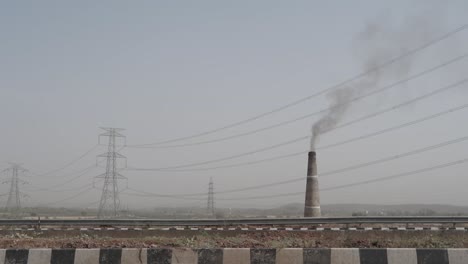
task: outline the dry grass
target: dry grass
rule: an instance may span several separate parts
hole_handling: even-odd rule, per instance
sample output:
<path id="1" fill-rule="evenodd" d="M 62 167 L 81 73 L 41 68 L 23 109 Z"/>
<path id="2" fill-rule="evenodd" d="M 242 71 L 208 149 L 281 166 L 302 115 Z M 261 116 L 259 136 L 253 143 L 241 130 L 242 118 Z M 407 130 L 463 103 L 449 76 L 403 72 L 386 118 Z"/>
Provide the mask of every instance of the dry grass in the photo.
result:
<path id="1" fill-rule="evenodd" d="M 84 234 L 70 237 L 59 236 L 53 237 L 42 237 L 40 233 L 26 235 L 19 232 L 12 235 L 5 235 L 0 237 L 0 248 L 105 248 L 109 247 L 134 248 L 169 247 L 204 248 L 314 248 L 318 247 L 371 248 L 464 248 L 468 247 L 468 233 L 457 231 L 367 231 L 359 232 L 355 231 L 349 232 L 326 231 L 320 232 L 297 232 L 275 231 L 273 232 L 250 232 L 226 234 L 214 232 L 202 232 L 195 234 L 185 234 L 181 232 L 176 232 L 165 236 L 116 238 L 110 237 L 101 237 L 97 235 L 88 235 Z"/>

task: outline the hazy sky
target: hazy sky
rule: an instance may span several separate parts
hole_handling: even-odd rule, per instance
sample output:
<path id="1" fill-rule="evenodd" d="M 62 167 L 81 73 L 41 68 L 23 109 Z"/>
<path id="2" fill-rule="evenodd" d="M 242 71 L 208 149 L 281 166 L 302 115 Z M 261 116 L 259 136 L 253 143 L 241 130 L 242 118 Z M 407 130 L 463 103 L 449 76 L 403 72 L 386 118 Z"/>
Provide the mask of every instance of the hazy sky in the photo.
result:
<path id="1" fill-rule="evenodd" d="M 195 134 L 254 116 L 315 93 L 364 71 L 367 66 L 387 60 L 467 23 L 468 2 L 462 0 L 444 1 L 369 0 L 343 1 L 237 1 L 1 1 L 0 6 L 0 130 L 0 161 L 6 169 L 8 162 L 18 162 L 31 171 L 25 178 L 30 184 L 21 186 L 30 197 L 24 200 L 25 205 L 97 206 L 100 189 L 87 190 L 94 177 L 105 172 L 104 163 L 82 175 L 76 173 L 96 163 L 96 155 L 106 152 L 106 146 L 99 146 L 77 162 L 60 171 L 45 176 L 41 174 L 64 166 L 96 145 L 101 126 L 123 128 L 129 145 L 149 143 Z M 207 164 L 196 168 L 219 166 L 258 160 L 303 151 L 303 155 L 247 166 L 207 171 L 170 172 L 152 171 L 122 171 L 132 189 L 162 194 L 177 194 L 207 192 L 209 178 L 213 177 L 215 190 L 219 191 L 303 177 L 304 181 L 269 188 L 219 195 L 215 198 L 238 198 L 304 191 L 308 139 L 291 144 L 240 158 Z M 317 152 L 319 172 L 326 172 L 387 157 L 466 136 L 468 132 L 466 109 L 381 135 Z M 392 180 L 321 193 L 322 204 L 339 203 L 442 203 L 467 205 L 468 163 Z M 144 149 L 127 147 L 120 152 L 128 158 L 128 167 L 149 168 L 168 167 L 201 162 L 227 157 L 277 144 L 310 134 L 311 125 L 321 117 L 315 116 L 285 126 L 226 141 L 187 147 Z M 415 120 L 468 103 L 468 88 L 465 84 L 405 107 L 330 132 L 319 138 L 318 147 L 342 141 Z M 348 109 L 339 124 L 348 122 L 412 99 L 466 78 L 467 58 L 419 78 L 357 102 Z M 468 158 L 468 140 L 459 143 L 377 165 L 320 178 L 320 187 L 325 188 L 397 174 Z M 367 91 L 391 84 L 468 52 L 468 33 L 467 29 L 387 69 L 369 84 L 366 78 L 347 87 L 360 91 L 364 82 Z M 322 95 L 280 112 L 246 124 L 194 139 L 175 143 L 184 144 L 221 138 L 268 126 L 329 107 L 329 96 Z M 143 207 L 173 205 L 206 206 L 205 196 L 190 200 L 134 197 L 125 194 L 121 194 L 122 206 Z M 298 195 L 256 200 L 215 201 L 217 206 L 263 207 L 303 201 L 304 195 Z M 9 185 L 3 184 L 0 193 L 7 193 Z"/>

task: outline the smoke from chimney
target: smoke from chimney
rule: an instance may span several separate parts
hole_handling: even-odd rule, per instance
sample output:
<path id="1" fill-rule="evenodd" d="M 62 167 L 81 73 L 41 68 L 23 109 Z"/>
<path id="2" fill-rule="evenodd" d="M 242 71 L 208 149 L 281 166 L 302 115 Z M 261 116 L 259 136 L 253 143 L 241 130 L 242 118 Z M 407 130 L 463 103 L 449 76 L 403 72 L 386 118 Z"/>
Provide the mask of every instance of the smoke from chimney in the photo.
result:
<path id="1" fill-rule="evenodd" d="M 315 150 L 318 141 L 321 135 L 331 130 L 345 117 L 349 110 L 351 104 L 345 103 L 356 97 L 377 87 L 385 78 L 396 79 L 403 79 L 410 74 L 412 63 L 414 56 L 410 56 L 397 62 L 381 70 L 372 70 L 386 61 L 412 49 L 440 34 L 438 28 L 435 24 L 440 23 L 440 21 L 434 22 L 434 16 L 425 15 L 415 19 L 407 20 L 398 26 L 393 26 L 381 20 L 372 23 L 368 23 L 365 29 L 357 35 L 355 46 L 359 60 L 363 62 L 361 66 L 363 72 L 370 72 L 366 76 L 346 86 L 330 91 L 327 95 L 330 110 L 317 121 L 313 124 L 310 147 L 311 151 Z"/>
<path id="2" fill-rule="evenodd" d="M 335 128 L 338 123 L 345 117 L 348 112 L 350 107 L 350 103 L 346 103 L 366 92 L 377 87 L 380 83 L 387 78 L 392 79 L 404 79 L 410 74 L 414 56 L 410 56 L 380 70 L 373 70 L 388 60 L 397 57 L 434 38 L 435 35 L 440 35 L 437 24 L 441 24 L 432 13 L 424 9 L 425 15 L 416 19 L 408 20 L 401 25 L 395 28 L 381 20 L 376 23 L 369 23 L 365 29 L 358 36 L 356 45 L 359 57 L 362 62 L 362 71 L 369 73 L 358 80 L 337 89 L 332 90 L 326 95 L 330 103 L 329 111 L 312 125 L 312 133 L 310 145 L 310 151 L 308 154 L 308 164 L 304 211 L 304 217 L 321 217 L 319 188 L 316 159 L 316 145 L 321 135 Z M 409 93 L 406 88 L 403 93 Z"/>

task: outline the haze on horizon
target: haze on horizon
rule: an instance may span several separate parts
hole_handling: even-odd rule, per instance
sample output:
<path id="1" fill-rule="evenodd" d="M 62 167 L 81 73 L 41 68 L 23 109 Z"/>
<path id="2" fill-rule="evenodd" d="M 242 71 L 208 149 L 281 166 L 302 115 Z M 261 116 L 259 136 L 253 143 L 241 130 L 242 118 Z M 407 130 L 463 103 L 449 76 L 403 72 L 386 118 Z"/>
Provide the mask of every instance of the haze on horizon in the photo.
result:
<path id="1" fill-rule="evenodd" d="M 273 207 L 290 203 L 304 203 L 303 194 L 263 199 L 241 200 L 247 197 L 303 192 L 305 188 L 307 152 L 311 146 L 308 139 L 242 157 L 194 166 L 184 165 L 220 159 L 283 143 L 310 134 L 314 124 L 324 124 L 323 131 L 399 104 L 467 78 L 468 59 L 463 59 L 431 73 L 351 104 L 340 112 L 318 115 L 287 125 L 232 139 L 203 144 L 196 143 L 228 137 L 280 123 L 341 103 L 346 99 L 390 84 L 467 53 L 468 30 L 462 31 L 390 67 L 377 76 L 369 76 L 342 88 L 341 93 L 321 95 L 289 108 L 238 126 L 191 139 L 163 144 L 171 148 L 138 148 L 131 145 L 148 144 L 196 134 L 250 118 L 321 91 L 467 23 L 468 2 L 460 0 L 446 1 L 370 1 L 196 1 L 87 1 L 71 2 L 43 0 L 0 2 L 0 120 L 0 168 L 8 168 L 8 162 L 19 162 L 30 171 L 23 176 L 27 184 L 20 186 L 30 197 L 22 199 L 24 206 L 53 206 L 94 207 L 99 200 L 101 183 L 93 178 L 105 172 L 104 163 L 95 157 L 107 151 L 105 138 L 97 146 L 101 127 L 124 128 L 127 145 L 120 152 L 127 157 L 128 167 L 120 172 L 129 180 L 121 182 L 121 203 L 123 207 L 144 208 L 167 206 L 206 207 L 206 196 L 183 199 L 129 195 L 146 192 L 176 195 L 208 192 L 208 181 L 213 177 L 215 192 L 300 178 L 305 180 L 272 187 L 215 195 L 216 207 Z M 468 136 L 467 109 L 458 111 L 384 134 L 321 150 L 325 146 L 419 119 L 468 103 L 467 83 L 458 87 L 372 118 L 322 134 L 316 141 L 319 174 L 392 156 L 459 138 Z M 464 163 L 410 176 L 346 188 L 321 192 L 321 204 L 351 203 L 358 204 L 403 204 L 410 203 L 468 205 L 466 192 L 468 164 Z M 320 177 L 320 185 L 323 189 L 402 173 L 468 158 L 468 140 L 426 152 L 346 172 Z M 202 171 L 192 169 L 222 166 L 261 160 L 303 151 L 301 155 L 245 166 Z M 164 168 L 182 166 L 182 171 L 136 171 L 128 168 Z M 0 194 L 8 194 L 8 183 L 0 186 Z M 0 207 L 6 202 L 6 196 L 0 196 Z M 2 182 L 10 176 L 1 173 Z"/>

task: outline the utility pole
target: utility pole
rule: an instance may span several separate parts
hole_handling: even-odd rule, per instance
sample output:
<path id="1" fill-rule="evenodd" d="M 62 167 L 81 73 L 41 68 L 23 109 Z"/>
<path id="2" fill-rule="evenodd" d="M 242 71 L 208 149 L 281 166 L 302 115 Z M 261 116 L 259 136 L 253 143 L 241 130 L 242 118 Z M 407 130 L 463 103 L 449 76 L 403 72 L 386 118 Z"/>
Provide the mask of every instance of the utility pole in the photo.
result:
<path id="1" fill-rule="evenodd" d="M 207 210 L 207 214 L 210 216 L 214 217 L 215 215 L 214 198 L 214 192 L 213 181 L 211 177 L 210 179 L 208 193 Z"/>
<path id="2" fill-rule="evenodd" d="M 7 202 L 5 208 L 6 210 L 15 214 L 19 214 L 21 207 L 21 196 L 26 196 L 21 193 L 19 186 L 21 184 L 25 184 L 26 182 L 19 178 L 19 174 L 28 171 L 23 168 L 18 164 L 11 163 L 11 167 L 5 170 L 11 172 L 11 178 L 3 183 L 10 183 L 10 188 Z"/>
<path id="3" fill-rule="evenodd" d="M 118 132 L 125 130 L 118 128 L 101 128 L 106 131 L 106 132 L 99 135 L 99 144 L 101 137 L 108 137 L 108 152 L 100 155 L 97 157 L 104 157 L 107 159 L 106 164 L 106 172 L 96 177 L 99 178 L 104 179 L 98 213 L 98 218 L 106 218 L 117 217 L 119 212 L 120 207 L 119 190 L 118 181 L 126 178 L 118 172 L 117 159 L 125 159 L 125 156 L 119 154 L 116 148 L 116 138 L 123 138 L 125 143 L 125 136 Z"/>

